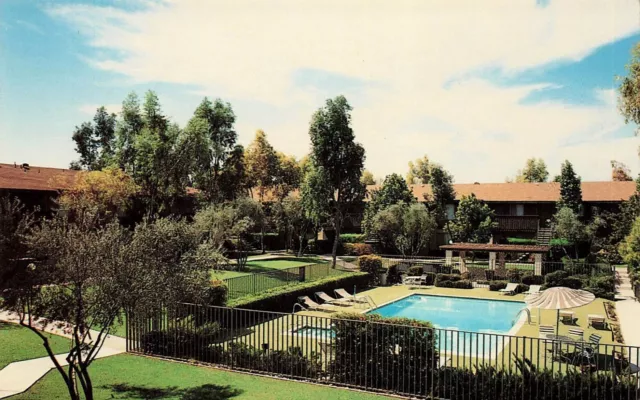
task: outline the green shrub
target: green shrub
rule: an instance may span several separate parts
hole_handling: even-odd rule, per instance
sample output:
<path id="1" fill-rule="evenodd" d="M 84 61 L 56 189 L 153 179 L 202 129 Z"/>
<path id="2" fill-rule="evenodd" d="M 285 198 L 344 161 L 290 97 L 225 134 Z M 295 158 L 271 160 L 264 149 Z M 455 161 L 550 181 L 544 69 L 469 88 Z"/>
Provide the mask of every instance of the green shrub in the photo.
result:
<path id="1" fill-rule="evenodd" d="M 364 243 L 364 241 L 366 237 L 366 235 L 362 234 L 355 234 L 349 233 L 351 234 L 341 234 L 340 237 L 340 242 L 345 244 L 350 243 L 350 244 L 357 243 Z"/>
<path id="2" fill-rule="evenodd" d="M 374 314 L 342 313 L 336 315 L 332 322 L 335 335 L 335 358 L 330 362 L 331 380 L 345 384 L 361 385 L 364 377 L 372 388 L 401 393 L 406 391 L 405 381 L 410 382 L 414 393 L 425 393 L 431 384 L 432 371 L 435 372 L 439 361 L 439 354 L 436 343 L 437 336 L 431 323 L 404 318 L 385 318 Z M 398 329 L 396 325 L 402 325 L 407 328 Z"/>
<path id="3" fill-rule="evenodd" d="M 387 285 L 392 285 L 397 284 L 402 282 L 402 277 L 400 273 L 399 274 L 398 265 L 396 264 L 391 264 L 386 267 L 387 272 L 386 275 L 387 275 L 386 282 Z"/>
<path id="4" fill-rule="evenodd" d="M 490 291 L 498 291 L 503 289 L 507 287 L 508 282 L 504 281 L 492 281 L 489 283 L 489 287 Z"/>
<path id="5" fill-rule="evenodd" d="M 597 276 L 589 279 L 588 286 L 583 289 L 593 293 L 597 297 L 606 299 L 611 300 L 615 300 L 615 278 L 612 276 Z"/>
<path id="6" fill-rule="evenodd" d="M 563 280 L 569 276 L 569 273 L 563 270 L 559 270 L 554 272 L 550 273 L 545 276 L 545 285 L 548 287 L 552 287 L 563 286 Z"/>
<path id="7" fill-rule="evenodd" d="M 510 283 L 519 283 L 523 280 L 522 279 L 523 272 L 517 269 L 508 269 L 507 272 L 507 277 Z"/>
<path id="8" fill-rule="evenodd" d="M 561 282 L 561 286 L 567 287 L 573 289 L 581 289 L 583 285 L 583 280 L 579 278 L 581 277 L 575 276 L 565 277 Z"/>
<path id="9" fill-rule="evenodd" d="M 358 257 L 358 265 L 361 272 L 366 272 L 369 276 L 373 285 L 379 284 L 379 274 L 385 271 L 382 266 L 382 258 L 378 256 L 372 255 L 366 255 Z"/>
<path id="10" fill-rule="evenodd" d="M 437 274 L 435 280 L 435 285 L 438 286 L 443 287 L 447 287 L 439 285 L 439 283 L 449 281 L 453 282 L 461 280 L 462 278 L 460 275 L 456 274 L 444 274 L 440 273 L 442 274 Z"/>
<path id="11" fill-rule="evenodd" d="M 343 249 L 343 253 L 346 255 L 354 255 L 356 256 L 369 255 L 373 253 L 373 249 L 371 245 L 363 243 L 346 243 L 342 245 Z"/>
<path id="12" fill-rule="evenodd" d="M 370 283 L 370 276 L 366 273 L 353 273 L 344 275 L 329 277 L 313 281 L 305 282 L 300 284 L 283 286 L 266 290 L 257 294 L 241 297 L 228 302 L 229 307 L 258 310 L 284 312 L 290 313 L 294 305 L 300 296 L 309 296 L 316 292 L 321 291 L 332 293 L 334 289 L 343 288 L 352 293 L 354 286 L 360 291 L 366 289 Z"/>
<path id="13" fill-rule="evenodd" d="M 436 277 L 436 274 L 431 272 L 429 272 L 423 275 L 425 275 L 425 285 L 434 285 Z"/>
<path id="14" fill-rule="evenodd" d="M 522 283 L 526 285 L 540 285 L 544 284 L 545 280 L 544 276 L 538 275 L 526 275 L 522 277 Z"/>
<path id="15" fill-rule="evenodd" d="M 291 347 L 286 350 L 271 350 L 266 352 L 262 349 L 251 346 L 245 343 L 230 343 L 227 361 L 236 368 L 243 368 L 279 374 L 294 375 L 302 377 L 316 379 L 322 372 L 321 354 L 314 354 L 306 357 L 300 347 Z"/>
<path id="16" fill-rule="evenodd" d="M 511 237 L 507 237 L 507 242 L 510 244 L 532 245 L 538 244 L 536 243 L 538 242 L 534 239 L 518 238 Z"/>
<path id="17" fill-rule="evenodd" d="M 206 295 L 206 300 L 208 305 L 221 306 L 226 305 L 228 297 L 228 289 L 225 283 L 221 280 L 216 279 L 212 281 L 211 285 L 208 289 Z"/>
<path id="18" fill-rule="evenodd" d="M 421 266 L 413 266 L 409 268 L 407 274 L 409 276 L 421 276 L 424 272 L 424 268 Z"/>
<path id="19" fill-rule="evenodd" d="M 435 286 L 438 287 L 448 288 L 465 289 L 472 289 L 473 285 L 471 281 L 466 279 L 452 280 L 440 280 L 440 282 L 436 276 Z"/>

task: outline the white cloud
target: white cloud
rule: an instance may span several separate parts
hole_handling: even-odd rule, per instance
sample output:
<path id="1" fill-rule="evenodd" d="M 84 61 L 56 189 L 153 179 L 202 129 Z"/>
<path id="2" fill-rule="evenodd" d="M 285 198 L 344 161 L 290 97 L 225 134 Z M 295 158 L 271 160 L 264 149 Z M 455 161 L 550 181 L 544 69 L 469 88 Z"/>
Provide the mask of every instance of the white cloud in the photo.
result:
<path id="1" fill-rule="evenodd" d="M 283 120 L 263 122 L 254 117 L 251 107 L 237 111 L 242 141 L 248 141 L 257 127 L 265 129 L 276 148 L 301 156 L 308 148 L 306 132 L 310 115 L 322 102 L 323 92 L 294 87 L 290 78 L 304 67 L 327 71 L 376 83 L 357 91 L 343 90 L 354 106 L 353 122 L 356 134 L 367 150 L 367 165 L 376 175 L 405 171 L 407 162 L 426 153 L 452 170 L 458 181 L 496 181 L 516 171 L 528 156 L 544 157 L 552 169 L 565 157 L 586 168 L 579 172 L 587 179 L 606 179 L 609 169 L 588 161 L 594 157 L 635 159 L 635 144 L 622 147 L 595 143 L 619 143 L 603 138 L 620 128 L 622 121 L 615 109 L 615 94 L 611 89 L 598 92 L 601 106 L 578 106 L 552 102 L 525 105 L 521 101 L 534 91 L 550 86 L 545 82 L 523 86 L 500 87 L 480 78 L 468 79 L 449 84 L 452 79 L 491 66 L 509 74 L 559 61 L 578 61 L 598 47 L 637 32 L 638 3 L 632 0 L 551 1 L 546 7 L 537 7 L 535 1 L 508 0 L 443 2 L 362 0 L 344 2 L 336 0 L 301 2 L 289 0 L 258 2 L 179 0 L 153 5 L 142 11 L 129 12 L 109 7 L 67 5 L 49 8 L 49 14 L 66 20 L 88 37 L 94 48 L 114 51 L 115 57 L 92 59 L 93 67 L 122 74 L 137 83 L 166 82 L 198 86 L 198 91 L 229 99 L 248 99 L 264 102 L 277 109 Z M 439 121 L 432 126 L 415 122 L 421 120 Z M 612 154 L 602 156 L 604 148 Z"/>
<path id="2" fill-rule="evenodd" d="M 37 33 L 41 35 L 44 35 L 45 33 L 39 26 L 31 22 L 22 20 L 15 20 L 16 24 L 26 28 L 27 29 Z"/>
<path id="3" fill-rule="evenodd" d="M 121 104 L 107 104 L 103 105 L 99 104 L 84 104 L 79 107 L 78 110 L 83 113 L 91 116 L 95 115 L 96 111 L 99 107 L 104 106 L 107 112 L 117 114 L 121 112 L 122 106 Z"/>

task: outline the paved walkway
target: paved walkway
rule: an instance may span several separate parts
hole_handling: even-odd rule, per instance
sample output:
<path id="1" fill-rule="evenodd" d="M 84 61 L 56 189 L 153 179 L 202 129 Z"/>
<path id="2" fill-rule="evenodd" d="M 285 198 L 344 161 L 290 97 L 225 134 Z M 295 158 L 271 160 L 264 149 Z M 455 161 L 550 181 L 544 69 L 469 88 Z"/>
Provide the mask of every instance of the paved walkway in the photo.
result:
<path id="1" fill-rule="evenodd" d="M 635 298 L 627 271 L 626 267 L 616 269 L 618 274 L 620 283 L 616 287 L 616 312 L 617 312 L 623 337 L 626 345 L 633 346 L 640 346 L 640 317 L 640 304 Z M 630 362 L 637 365 L 638 363 L 636 352 L 631 352 L 630 357 Z"/>
<path id="2" fill-rule="evenodd" d="M 15 362 L 8 365 L 0 371 L 0 399 L 21 393 L 27 390 L 49 371 L 55 366 L 53 362 L 48 356 L 40 358 Z M 101 358 L 122 353 L 126 351 L 126 339 L 109 335 L 105 339 L 104 345 L 100 350 L 96 358 Z M 37 321 L 34 325 L 41 330 L 66 337 L 71 338 L 71 335 L 67 333 L 70 325 L 63 322 L 54 322 L 46 325 L 41 321 Z M 0 311 L 0 321 L 15 323 L 19 322 L 18 315 L 4 311 Z M 57 361 L 63 366 L 67 365 L 66 358 L 67 354 L 56 355 Z M 91 333 L 92 337 L 97 337 L 98 332 L 92 331 Z"/>

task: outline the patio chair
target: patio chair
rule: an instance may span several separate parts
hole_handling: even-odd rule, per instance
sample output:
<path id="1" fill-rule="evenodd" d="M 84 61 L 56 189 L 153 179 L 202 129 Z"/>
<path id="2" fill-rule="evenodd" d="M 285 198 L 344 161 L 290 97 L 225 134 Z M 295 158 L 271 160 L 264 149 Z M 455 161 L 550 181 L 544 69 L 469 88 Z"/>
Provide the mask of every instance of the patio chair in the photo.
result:
<path id="1" fill-rule="evenodd" d="M 365 296 L 355 296 L 349 293 L 345 290 L 345 289 L 341 288 L 339 289 L 335 289 L 334 292 L 336 295 L 336 297 L 339 296 L 343 299 L 347 300 L 354 303 L 367 303 L 367 300 L 363 297 Z"/>
<path id="2" fill-rule="evenodd" d="M 327 304 L 333 304 L 345 306 L 348 306 L 348 304 L 344 304 L 349 302 L 349 300 L 345 299 L 338 299 L 330 297 L 329 295 L 324 292 L 320 291 L 321 292 L 315 292 L 315 296 Z"/>
<path id="3" fill-rule="evenodd" d="M 508 283 L 506 287 L 505 288 L 500 290 L 501 293 L 506 294 L 515 295 L 515 292 L 517 288 L 518 284 L 514 283 Z"/>
<path id="4" fill-rule="evenodd" d="M 547 339 L 547 335 L 554 335 L 555 333 L 555 328 L 552 326 L 540 325 L 539 328 L 539 338 L 542 339 Z"/>
<path id="5" fill-rule="evenodd" d="M 588 370 L 595 368 L 595 356 L 598 350 L 599 344 L 602 337 L 596 334 L 590 334 L 588 342 L 584 342 L 576 343 L 576 356 L 573 361 L 574 365 L 578 361 L 583 371 Z"/>
<path id="6" fill-rule="evenodd" d="M 563 310 L 559 311 L 560 320 L 564 323 L 566 323 L 573 324 L 576 319 L 575 316 L 574 312 L 570 311 L 561 311 Z"/>
<path id="7" fill-rule="evenodd" d="M 590 314 L 588 316 L 588 326 L 593 327 L 597 326 L 601 326 L 605 330 L 607 326 L 606 318 L 602 315 Z"/>
<path id="8" fill-rule="evenodd" d="M 584 332 L 582 329 L 572 328 L 568 331 L 569 336 L 577 341 L 581 342 L 584 341 Z"/>
<path id="9" fill-rule="evenodd" d="M 524 292 L 524 294 L 536 294 L 540 293 L 541 289 L 541 285 L 531 285 L 528 291 Z"/>
<path id="10" fill-rule="evenodd" d="M 297 299 L 302 302 L 305 307 L 309 310 L 316 311 L 321 311 L 334 312 L 337 310 L 335 306 L 328 304 L 319 304 L 315 302 L 310 298 L 307 296 L 302 296 Z"/>

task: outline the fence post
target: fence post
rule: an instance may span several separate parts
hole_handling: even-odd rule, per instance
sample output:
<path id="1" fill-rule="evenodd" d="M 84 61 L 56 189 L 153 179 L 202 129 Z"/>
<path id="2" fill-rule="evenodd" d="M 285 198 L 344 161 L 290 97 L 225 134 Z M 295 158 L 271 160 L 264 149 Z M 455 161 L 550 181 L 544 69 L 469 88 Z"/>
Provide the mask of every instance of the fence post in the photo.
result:
<path id="1" fill-rule="evenodd" d="M 453 251 L 451 250 L 446 250 L 445 261 L 445 265 L 447 266 L 451 266 L 452 264 Z"/>
<path id="2" fill-rule="evenodd" d="M 537 275 L 542 275 L 542 254 L 538 253 L 536 254 L 535 255 L 535 259 L 534 270 L 535 268 L 534 274 Z"/>
<path id="3" fill-rule="evenodd" d="M 299 282 L 304 282 L 305 280 L 306 266 L 303 266 L 299 267 Z"/>
<path id="4" fill-rule="evenodd" d="M 490 252 L 489 255 L 489 270 L 495 270 L 496 268 L 496 252 Z"/>

